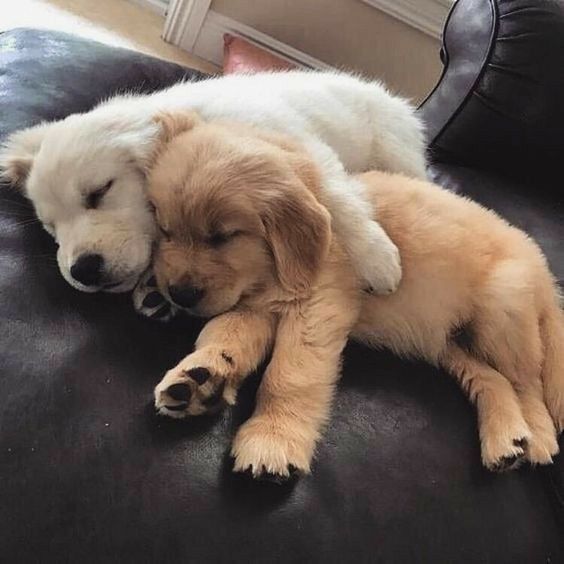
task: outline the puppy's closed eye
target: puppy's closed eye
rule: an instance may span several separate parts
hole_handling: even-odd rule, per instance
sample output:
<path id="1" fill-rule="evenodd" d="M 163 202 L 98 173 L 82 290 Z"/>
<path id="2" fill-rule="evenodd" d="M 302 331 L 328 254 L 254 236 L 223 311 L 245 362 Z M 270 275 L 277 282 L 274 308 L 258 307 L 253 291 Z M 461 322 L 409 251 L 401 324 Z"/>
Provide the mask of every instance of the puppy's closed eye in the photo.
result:
<path id="1" fill-rule="evenodd" d="M 206 243 L 212 247 L 220 247 L 237 236 L 242 234 L 242 231 L 238 230 L 236 230 L 229 232 L 222 232 L 218 231 L 211 234 L 206 238 Z"/>
<path id="2" fill-rule="evenodd" d="M 171 235 L 170 231 L 169 231 L 161 225 L 160 224 L 156 224 L 158 225 L 158 228 L 162 237 L 167 240 L 167 241 L 171 239 Z"/>
<path id="3" fill-rule="evenodd" d="M 85 201 L 85 205 L 86 209 L 97 209 L 101 203 L 104 197 L 111 188 L 115 180 L 111 179 L 102 186 L 98 188 L 86 195 Z"/>

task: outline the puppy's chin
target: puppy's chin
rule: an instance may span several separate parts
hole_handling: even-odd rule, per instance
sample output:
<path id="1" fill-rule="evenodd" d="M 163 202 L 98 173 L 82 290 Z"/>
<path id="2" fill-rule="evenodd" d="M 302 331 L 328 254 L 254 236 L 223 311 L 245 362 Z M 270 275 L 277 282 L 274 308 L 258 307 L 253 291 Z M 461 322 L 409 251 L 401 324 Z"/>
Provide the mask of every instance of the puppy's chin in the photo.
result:
<path id="1" fill-rule="evenodd" d="M 139 280 L 139 276 L 135 276 L 116 284 L 111 284 L 101 288 L 100 291 L 111 293 L 124 293 L 129 292 L 133 290 L 137 284 Z"/>
<path id="2" fill-rule="evenodd" d="M 101 292 L 110 293 L 124 293 L 132 291 L 135 287 L 139 279 L 140 275 L 136 273 L 114 282 L 109 282 L 99 286 L 86 286 L 80 283 L 73 278 L 67 270 L 59 269 L 64 279 L 75 289 L 85 293 L 97 293 Z"/>
<path id="3" fill-rule="evenodd" d="M 227 301 L 222 301 L 222 303 L 206 304 L 202 304 L 192 308 L 180 308 L 188 314 L 194 317 L 204 318 L 208 319 L 225 313 L 234 309 L 239 303 L 239 298 L 234 300 Z M 170 302 L 177 307 L 180 307 L 172 302 Z"/>
<path id="4" fill-rule="evenodd" d="M 194 317 L 204 318 L 208 319 L 225 313 L 233 309 L 237 305 L 236 303 L 229 307 L 221 307 L 213 308 L 205 307 L 185 308 L 181 308 L 185 312 Z"/>

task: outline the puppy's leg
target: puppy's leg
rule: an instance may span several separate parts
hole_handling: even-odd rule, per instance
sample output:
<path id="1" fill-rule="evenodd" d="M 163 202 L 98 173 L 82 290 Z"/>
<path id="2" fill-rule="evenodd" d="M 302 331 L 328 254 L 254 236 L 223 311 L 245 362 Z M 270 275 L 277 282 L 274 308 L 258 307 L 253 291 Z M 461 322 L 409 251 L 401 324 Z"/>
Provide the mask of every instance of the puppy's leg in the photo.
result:
<path id="1" fill-rule="evenodd" d="M 317 162 L 322 164 L 322 189 L 319 195 L 320 201 L 330 211 L 333 228 L 350 258 L 356 272 L 366 284 L 367 289 L 378 294 L 389 294 L 396 290 L 400 282 L 402 273 L 399 251 L 380 225 L 372 219 L 373 209 L 365 194 L 365 189 L 362 183 L 347 174 L 335 153 L 328 146 L 315 141 L 308 143 L 308 147 Z"/>
<path id="2" fill-rule="evenodd" d="M 544 353 L 542 375 L 545 401 L 559 434 L 564 431 L 564 346 L 564 314 L 561 309 L 559 296 L 555 296 L 554 303 L 550 304 L 550 311 L 540 324 Z"/>
<path id="3" fill-rule="evenodd" d="M 441 366 L 455 376 L 470 399 L 477 406 L 479 431 L 483 464 L 490 470 L 503 471 L 516 467 L 525 456 L 526 441 L 531 437 L 531 432 L 523 416 L 515 390 L 504 376 L 485 363 L 478 360 L 453 343 L 448 345 L 439 360 Z"/>
<path id="4" fill-rule="evenodd" d="M 542 345 L 537 317 L 532 309 L 532 300 L 527 299 L 520 303 L 515 303 L 514 314 L 510 317 L 499 311 L 492 305 L 492 309 L 481 313 L 478 332 L 477 347 L 494 366 L 508 378 L 517 393 L 523 414 L 532 434 L 528 439 L 525 450 L 527 459 L 534 464 L 548 464 L 552 462 L 552 457 L 559 451 L 556 428 L 544 400 L 541 374 L 543 358 Z"/>
<path id="5" fill-rule="evenodd" d="M 239 430 L 233 442 L 234 472 L 248 471 L 256 478 L 270 479 L 277 482 L 288 479 L 293 471 L 309 473 L 316 442 L 328 417 L 336 383 L 340 373 L 340 356 L 356 314 L 354 308 L 345 303 L 335 306 L 339 299 L 336 295 L 332 305 L 320 302 L 304 311 L 294 311 L 282 318 L 279 324 L 273 356 L 264 376 L 257 395 L 257 404 L 254 414 Z"/>
<path id="6" fill-rule="evenodd" d="M 537 320 L 534 315 L 525 316 L 526 307 L 520 310 L 519 318 L 503 327 L 503 332 L 497 331 L 490 325 L 489 330 L 482 327 L 482 343 L 479 344 L 493 363 L 511 382 L 518 395 L 523 415 L 531 431 L 525 448 L 527 460 L 534 464 L 550 464 L 554 455 L 559 451 L 556 429 L 544 400 L 541 372 L 542 362 L 542 348 Z M 501 318 L 498 314 L 496 322 Z"/>
<path id="7" fill-rule="evenodd" d="M 542 348 L 538 327 L 538 323 L 534 315 L 525 316 L 523 308 L 519 314 L 519 319 L 514 319 L 512 325 L 505 327 L 503 333 L 489 335 L 488 344 L 496 343 L 498 347 L 490 346 L 487 351 L 488 357 L 492 359 L 493 364 L 503 372 L 516 390 L 524 417 L 531 431 L 525 450 L 528 460 L 533 464 L 550 464 L 554 455 L 558 454 L 558 443 L 556 429 L 544 400 L 541 372 L 542 362 Z"/>
<path id="8" fill-rule="evenodd" d="M 266 314 L 262 315 L 252 312 L 229 312 L 213 319 L 204 327 L 196 342 L 195 351 L 182 360 L 176 367 L 168 371 L 163 379 L 155 389 L 155 407 L 161 414 L 176 418 L 199 415 L 217 410 L 225 403 L 234 405 L 238 388 L 244 379 L 257 368 L 271 348 L 275 329 L 275 317 Z"/>
<path id="9" fill-rule="evenodd" d="M 558 451 L 557 432 L 543 396 L 543 385 L 542 372 L 546 347 L 541 337 L 541 327 L 539 323 L 538 299 L 534 296 L 535 288 L 539 286 L 538 278 L 535 274 L 534 265 L 524 261 L 508 260 L 499 264 L 491 274 L 481 298 L 475 324 L 476 344 L 478 351 L 510 381 L 517 393 L 521 406 L 523 415 L 531 431 L 525 450 L 527 459 L 534 464 L 548 464 Z"/>
<path id="10" fill-rule="evenodd" d="M 135 310 L 141 315 L 148 318 L 164 322 L 173 318 L 177 314 L 178 309 L 168 302 L 158 290 L 156 280 L 154 275 L 152 269 L 148 269 L 141 277 L 137 285 L 133 291 L 132 297 Z"/>
<path id="11" fill-rule="evenodd" d="M 548 464 L 552 463 L 552 457 L 559 453 L 559 448 L 555 426 L 546 405 L 544 401 L 542 383 L 539 379 L 528 382 L 524 387 L 517 388 L 517 393 L 521 404 L 523 415 L 529 426 L 531 431 L 531 437 L 528 439 L 526 447 L 526 458 L 533 464 Z"/>

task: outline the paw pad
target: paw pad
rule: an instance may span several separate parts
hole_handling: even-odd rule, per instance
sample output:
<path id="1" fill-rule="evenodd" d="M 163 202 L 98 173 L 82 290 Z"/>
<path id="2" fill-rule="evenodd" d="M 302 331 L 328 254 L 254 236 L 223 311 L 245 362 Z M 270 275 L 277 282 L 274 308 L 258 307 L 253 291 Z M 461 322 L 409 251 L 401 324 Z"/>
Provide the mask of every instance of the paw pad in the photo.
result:
<path id="1" fill-rule="evenodd" d="M 189 402 L 191 395 L 191 387 L 187 384 L 178 383 L 170 386 L 166 390 L 169 396 L 175 400 L 180 401 Z"/>
<path id="2" fill-rule="evenodd" d="M 141 278 L 137 286 L 133 292 L 133 301 L 136 311 L 140 314 L 151 319 L 161 321 L 167 321 L 176 315 L 177 310 L 167 302 L 163 295 L 158 291 L 156 278 L 153 274 L 145 273 Z"/>
<path id="3" fill-rule="evenodd" d="M 163 296 L 157 291 L 153 291 L 148 294 L 144 298 L 142 303 L 143 307 L 149 308 L 153 308 L 161 305 L 165 301 Z"/>
<path id="4" fill-rule="evenodd" d="M 189 415 L 201 415 L 205 413 L 211 414 L 216 413 L 228 403 L 224 400 L 224 394 L 227 383 L 225 379 L 216 376 L 208 369 L 201 366 L 180 372 L 177 376 L 185 381 L 177 381 L 168 386 L 161 392 L 157 392 L 156 405 L 158 411 L 161 407 L 166 408 L 166 413 L 177 418 Z M 167 412 L 176 412 L 175 416 Z"/>
<path id="5" fill-rule="evenodd" d="M 205 398 L 202 402 L 206 407 L 212 407 L 219 403 L 222 399 L 225 386 L 225 381 L 222 381 L 216 390 L 209 397 Z"/>
<path id="6" fill-rule="evenodd" d="M 166 318 L 171 317 L 173 313 L 172 309 L 169 304 L 163 303 L 162 307 L 158 308 L 157 310 L 147 315 L 152 319 L 159 320 L 166 320 Z"/>
<path id="7" fill-rule="evenodd" d="M 177 405 L 171 406 L 173 405 L 165 405 L 166 409 L 167 409 L 170 411 L 184 411 L 188 405 L 187 401 Z"/>
<path id="8" fill-rule="evenodd" d="M 211 376 L 211 372 L 207 369 L 202 367 L 197 367 L 199 368 L 194 368 L 186 372 L 186 376 L 192 379 L 200 386 L 206 382 Z"/>

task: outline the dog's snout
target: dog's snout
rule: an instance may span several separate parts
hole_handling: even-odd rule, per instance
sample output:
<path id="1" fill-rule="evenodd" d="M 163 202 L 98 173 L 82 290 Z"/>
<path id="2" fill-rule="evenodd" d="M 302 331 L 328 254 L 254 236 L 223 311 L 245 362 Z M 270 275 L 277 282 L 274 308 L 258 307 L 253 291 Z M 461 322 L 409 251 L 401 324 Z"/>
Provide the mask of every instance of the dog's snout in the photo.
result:
<path id="1" fill-rule="evenodd" d="M 168 288 L 171 300 L 180 307 L 190 308 L 198 304 L 205 295 L 205 290 L 191 285 L 179 286 L 173 285 Z"/>
<path id="2" fill-rule="evenodd" d="M 80 255 L 71 268 L 70 271 L 71 276 L 77 281 L 85 286 L 98 286 L 101 280 L 104 263 L 104 259 L 101 255 L 88 253 Z"/>

